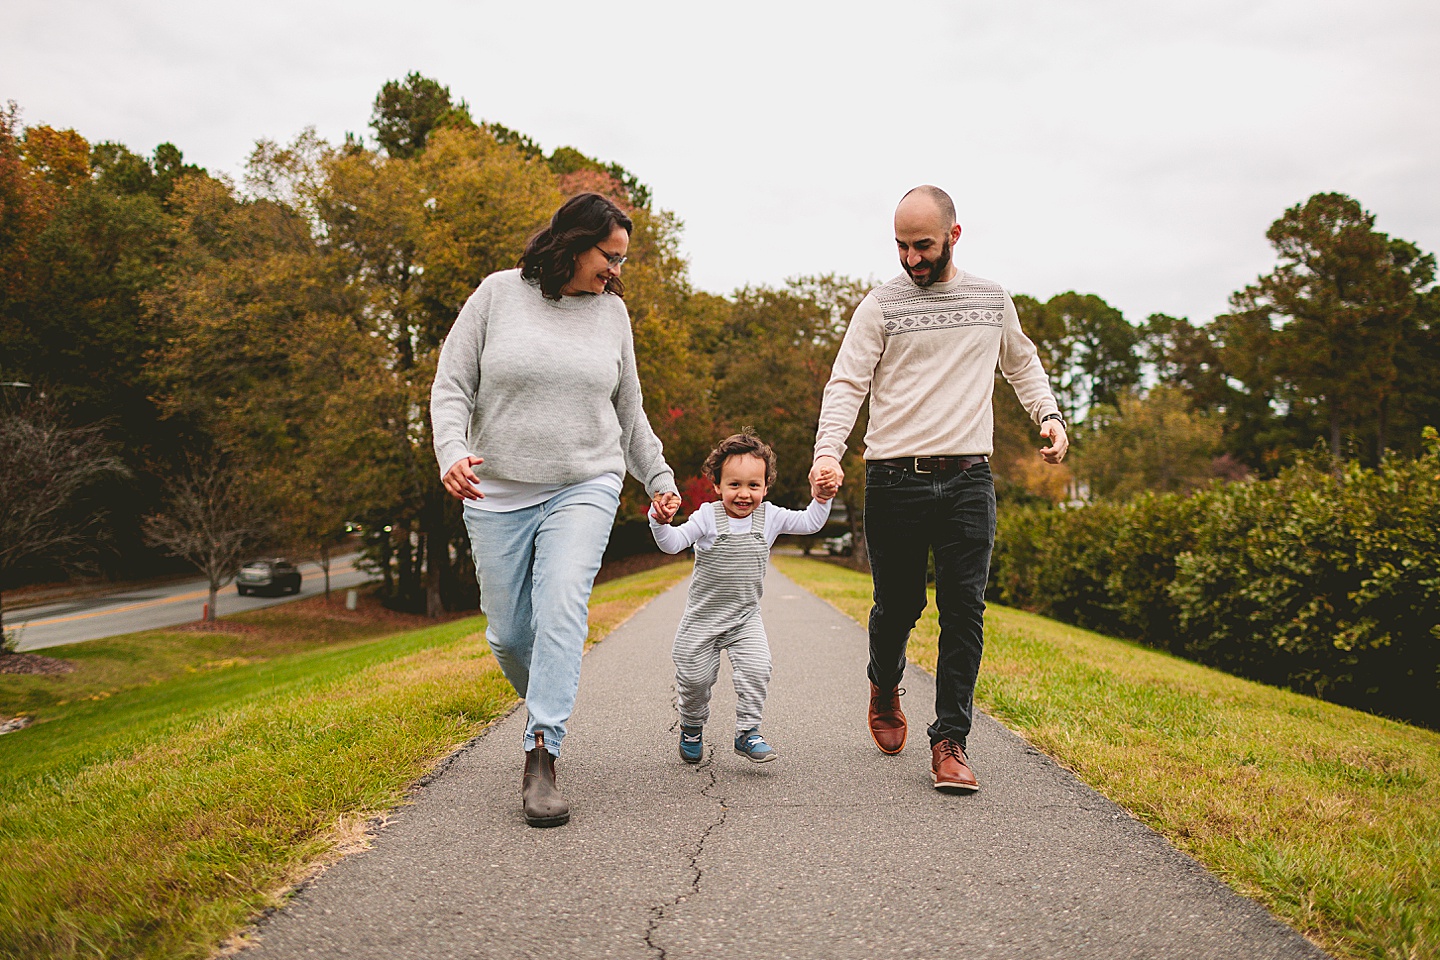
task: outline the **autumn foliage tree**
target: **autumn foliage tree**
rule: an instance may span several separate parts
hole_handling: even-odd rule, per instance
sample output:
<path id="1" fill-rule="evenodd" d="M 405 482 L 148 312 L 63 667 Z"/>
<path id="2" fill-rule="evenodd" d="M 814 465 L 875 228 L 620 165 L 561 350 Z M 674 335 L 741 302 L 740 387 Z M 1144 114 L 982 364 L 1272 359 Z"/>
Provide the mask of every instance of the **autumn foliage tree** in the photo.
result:
<path id="1" fill-rule="evenodd" d="M 29 391 L 18 401 L 0 391 L 0 648 L 9 647 L 3 619 L 3 591 L 15 585 L 12 578 L 26 563 L 41 559 L 68 565 L 92 558 L 102 517 L 93 508 L 79 509 L 82 499 L 101 482 L 119 480 L 127 471 L 98 426 L 68 424 L 57 401 L 41 393 Z"/>

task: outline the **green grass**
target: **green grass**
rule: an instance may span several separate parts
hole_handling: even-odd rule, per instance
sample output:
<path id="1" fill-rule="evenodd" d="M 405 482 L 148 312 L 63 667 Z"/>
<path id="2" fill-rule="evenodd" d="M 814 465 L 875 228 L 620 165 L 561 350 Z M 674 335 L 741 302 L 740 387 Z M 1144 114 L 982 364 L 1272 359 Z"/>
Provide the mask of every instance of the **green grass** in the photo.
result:
<path id="1" fill-rule="evenodd" d="M 1440 735 L 1218 672 L 1151 649 L 992 604 L 986 617 L 986 653 L 975 698 L 988 711 L 1223 878 L 1339 957 L 1412 960 L 1440 955 Z M 869 614 L 870 577 L 821 561 L 776 557 L 779 569 L 862 624 Z M 932 599 L 909 644 L 911 661 L 934 671 L 939 630 Z"/>
<path id="2" fill-rule="evenodd" d="M 236 618 L 251 629 L 243 634 L 202 634 L 156 631 L 44 651 L 76 663 L 75 673 L 48 677 L 0 675 L 0 713 L 36 716 L 35 725 L 0 740 L 0 957 L 203 957 L 319 863 L 362 841 L 370 818 L 402 802 L 409 785 L 516 702 L 483 641 L 482 617 L 404 631 L 294 604 Z M 598 585 L 592 599 L 592 642 L 686 573 L 684 566 L 671 565 Z"/>

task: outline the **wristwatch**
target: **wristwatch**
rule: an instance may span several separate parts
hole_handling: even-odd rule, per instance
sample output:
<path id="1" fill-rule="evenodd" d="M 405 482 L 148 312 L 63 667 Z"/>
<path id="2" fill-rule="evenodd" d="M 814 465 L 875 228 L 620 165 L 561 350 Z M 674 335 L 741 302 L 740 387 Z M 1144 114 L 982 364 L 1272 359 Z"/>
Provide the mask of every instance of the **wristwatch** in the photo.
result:
<path id="1" fill-rule="evenodd" d="M 1042 426 L 1047 420 L 1057 420 L 1063 429 L 1068 433 L 1068 424 L 1060 413 L 1051 413 L 1044 416 L 1040 422 Z"/>

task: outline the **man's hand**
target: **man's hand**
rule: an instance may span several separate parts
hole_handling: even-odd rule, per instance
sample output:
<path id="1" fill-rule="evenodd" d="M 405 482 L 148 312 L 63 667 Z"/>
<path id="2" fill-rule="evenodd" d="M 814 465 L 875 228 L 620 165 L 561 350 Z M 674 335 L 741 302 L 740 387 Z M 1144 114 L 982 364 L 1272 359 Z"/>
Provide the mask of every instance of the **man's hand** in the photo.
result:
<path id="1" fill-rule="evenodd" d="M 681 498 L 676 492 L 655 493 L 652 497 L 652 506 L 649 514 L 659 523 L 663 525 L 669 524 L 676 514 L 681 504 Z"/>
<path id="2" fill-rule="evenodd" d="M 815 459 L 809 474 L 812 496 L 818 500 L 828 500 L 834 497 L 844 480 L 843 471 L 838 460 L 832 456 L 822 455 Z"/>
<path id="3" fill-rule="evenodd" d="M 1040 450 L 1041 457 L 1048 463 L 1053 464 L 1060 463 L 1068 450 L 1069 440 L 1065 429 L 1060 420 L 1052 418 L 1043 422 L 1040 427 L 1040 434 L 1050 442 L 1049 446 Z"/>
<path id="4" fill-rule="evenodd" d="M 812 482 L 811 487 L 812 498 L 818 501 L 825 502 L 829 501 L 835 497 L 838 492 L 839 484 L 832 481 L 825 481 L 823 482 Z"/>
<path id="5" fill-rule="evenodd" d="M 468 456 L 457 461 L 445 473 L 442 478 L 442 483 L 451 495 L 462 500 L 477 500 L 485 497 L 478 488 L 479 480 L 470 467 L 484 462 L 483 458 Z"/>

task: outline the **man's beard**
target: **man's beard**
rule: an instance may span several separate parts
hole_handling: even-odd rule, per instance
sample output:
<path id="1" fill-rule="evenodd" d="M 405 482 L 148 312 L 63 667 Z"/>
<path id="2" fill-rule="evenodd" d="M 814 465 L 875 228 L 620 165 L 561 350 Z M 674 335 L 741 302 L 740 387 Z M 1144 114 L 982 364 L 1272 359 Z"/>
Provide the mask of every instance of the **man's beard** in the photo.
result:
<path id="1" fill-rule="evenodd" d="M 947 236 L 944 242 L 942 250 L 938 257 L 933 261 L 922 261 L 929 266 L 929 271 L 923 278 L 917 277 L 910 266 L 902 259 L 902 266 L 907 274 L 916 285 L 922 287 L 928 287 L 938 280 L 947 270 L 950 264 L 952 251 L 950 242 Z"/>

